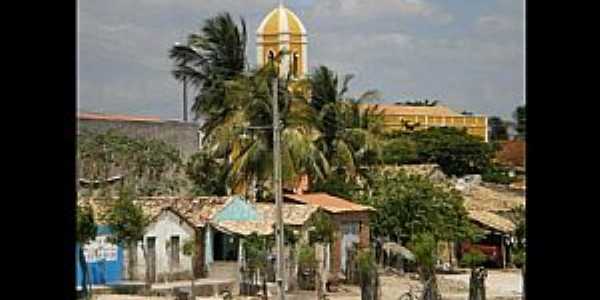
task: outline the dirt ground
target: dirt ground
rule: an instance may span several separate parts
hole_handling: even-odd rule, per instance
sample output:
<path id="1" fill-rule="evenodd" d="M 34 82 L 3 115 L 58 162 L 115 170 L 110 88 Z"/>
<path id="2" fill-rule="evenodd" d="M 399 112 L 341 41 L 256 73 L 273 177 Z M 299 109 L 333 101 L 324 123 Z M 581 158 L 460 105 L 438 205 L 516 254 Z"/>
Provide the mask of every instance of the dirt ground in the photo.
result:
<path id="1" fill-rule="evenodd" d="M 519 270 L 488 270 L 488 276 L 486 279 L 486 289 L 487 299 L 494 300 L 516 300 L 521 299 L 522 285 L 522 276 Z M 454 300 L 468 299 L 469 272 L 461 274 L 450 274 L 438 275 L 438 283 L 443 299 Z M 411 286 L 416 289 L 420 289 L 421 285 L 418 280 L 412 279 L 409 273 L 403 276 L 393 275 L 381 275 L 381 284 L 382 300 L 397 300 L 404 293 L 408 292 Z M 328 294 L 330 300 L 360 300 L 360 290 L 358 286 L 341 285 L 339 292 Z M 151 297 L 120 295 L 96 295 L 94 298 L 98 300 L 172 300 L 172 297 Z M 290 300 L 314 300 L 315 296 L 314 291 L 300 291 L 289 294 L 286 298 Z M 222 300 L 218 298 L 200 297 L 195 297 L 199 300 Z M 234 300 L 243 300 L 258 299 L 253 297 L 235 297 Z M 268 299 L 276 299 L 273 295 Z"/>

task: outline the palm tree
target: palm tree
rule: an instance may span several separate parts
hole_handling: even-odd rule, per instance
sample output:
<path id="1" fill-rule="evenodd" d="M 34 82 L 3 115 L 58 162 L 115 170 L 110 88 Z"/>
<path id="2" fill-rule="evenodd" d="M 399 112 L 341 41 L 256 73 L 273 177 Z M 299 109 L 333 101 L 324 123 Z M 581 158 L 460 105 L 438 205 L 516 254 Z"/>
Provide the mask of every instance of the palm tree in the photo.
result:
<path id="1" fill-rule="evenodd" d="M 338 76 L 331 70 L 325 66 L 319 66 L 309 77 L 311 96 L 310 104 L 318 113 L 317 127 L 322 135 L 317 141 L 317 145 L 325 155 L 333 169 L 346 174 L 348 178 L 357 179 L 361 177 L 361 167 L 368 162 L 368 158 L 372 156 L 379 157 L 381 152 L 377 136 L 381 133 L 382 125 L 380 121 L 382 117 L 381 113 L 376 106 L 368 106 L 363 110 L 362 103 L 378 98 L 379 94 L 376 90 L 369 90 L 356 99 L 349 98 L 345 96 L 348 90 L 348 85 L 353 76 L 345 75 L 341 82 Z"/>
<path id="2" fill-rule="evenodd" d="M 273 166 L 272 161 L 273 155 L 272 132 L 269 128 L 272 124 L 272 79 L 277 76 L 276 64 L 267 64 L 261 68 L 240 76 L 226 83 L 227 91 L 224 101 L 228 106 L 237 108 L 230 111 L 205 139 L 207 148 L 216 156 L 228 157 L 230 164 L 228 172 L 228 183 L 238 192 L 243 188 L 248 186 L 251 181 L 266 182 L 271 178 Z M 316 121 L 315 112 L 300 90 L 290 88 L 290 78 L 280 80 L 278 95 L 282 125 L 281 135 L 282 139 L 282 181 L 287 184 L 294 184 L 301 175 L 308 174 L 313 178 L 323 178 L 328 171 L 328 163 L 324 156 L 315 145 L 314 141 L 320 134 L 314 125 Z M 252 132 L 252 138 L 248 139 L 244 131 L 248 128 L 262 128 Z M 281 53 L 276 59 L 280 59 Z"/>
<path id="3" fill-rule="evenodd" d="M 224 103 L 225 87 L 225 82 L 236 77 L 246 69 L 247 62 L 246 51 L 247 38 L 245 21 L 241 17 L 241 26 L 237 26 L 229 13 L 223 13 L 205 21 L 199 33 L 190 34 L 186 45 L 176 45 L 169 50 L 169 57 L 175 62 L 175 67 L 172 73 L 175 78 L 182 81 L 186 79 L 197 89 L 198 93 L 195 97 L 192 107 L 196 120 L 201 117 L 205 118 L 202 129 L 205 134 L 214 129 L 233 108 Z"/>

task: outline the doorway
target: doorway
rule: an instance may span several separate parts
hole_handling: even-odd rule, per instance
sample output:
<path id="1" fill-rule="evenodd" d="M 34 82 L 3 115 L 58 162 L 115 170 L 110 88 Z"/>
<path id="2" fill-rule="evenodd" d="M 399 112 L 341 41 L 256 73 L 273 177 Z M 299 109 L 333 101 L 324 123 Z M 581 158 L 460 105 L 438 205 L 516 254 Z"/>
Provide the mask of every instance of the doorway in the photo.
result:
<path id="1" fill-rule="evenodd" d="M 234 236 L 223 233 L 219 231 L 215 231 L 214 235 L 213 252 L 213 256 L 215 261 L 238 261 L 238 254 L 239 238 Z"/>
<path id="2" fill-rule="evenodd" d="M 155 282 L 156 274 L 156 237 L 147 237 L 146 241 L 148 254 L 147 253 L 148 259 L 148 272 L 149 280 L 152 284 L 153 283 Z"/>

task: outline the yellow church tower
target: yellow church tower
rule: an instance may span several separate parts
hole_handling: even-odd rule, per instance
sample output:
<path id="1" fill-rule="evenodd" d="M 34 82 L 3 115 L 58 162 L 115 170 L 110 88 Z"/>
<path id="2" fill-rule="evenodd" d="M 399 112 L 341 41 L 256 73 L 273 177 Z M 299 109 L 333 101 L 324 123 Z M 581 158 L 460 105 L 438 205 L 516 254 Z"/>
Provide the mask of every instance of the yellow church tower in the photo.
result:
<path id="1" fill-rule="evenodd" d="M 282 57 L 280 66 L 280 76 L 284 77 L 290 74 L 292 78 L 303 78 L 307 72 L 307 36 L 305 27 L 295 13 L 283 6 L 280 1 L 279 6 L 271 11 L 263 20 L 257 30 L 257 63 L 258 67 L 265 65 L 269 61 L 274 59 L 280 51 L 286 50 L 289 54 Z"/>

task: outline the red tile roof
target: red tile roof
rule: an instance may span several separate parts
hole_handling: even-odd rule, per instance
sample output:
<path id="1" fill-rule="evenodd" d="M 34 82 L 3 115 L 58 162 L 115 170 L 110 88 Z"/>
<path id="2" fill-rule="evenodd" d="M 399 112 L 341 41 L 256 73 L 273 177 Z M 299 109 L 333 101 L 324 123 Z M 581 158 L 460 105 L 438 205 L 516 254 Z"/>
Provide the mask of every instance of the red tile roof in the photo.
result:
<path id="1" fill-rule="evenodd" d="M 375 209 L 369 206 L 365 206 L 354 203 L 341 198 L 330 195 L 326 193 L 308 193 L 299 195 L 297 194 L 285 194 L 285 197 L 292 200 L 306 204 L 318 206 L 329 212 L 334 213 L 352 212 L 369 211 L 374 211 Z"/>
<path id="2" fill-rule="evenodd" d="M 138 116 L 130 115 L 112 114 L 92 113 L 84 112 L 80 112 L 77 116 L 78 119 L 89 120 L 97 120 L 120 121 L 138 121 L 155 122 L 159 122 L 162 120 L 158 117 L 154 116 Z"/>

